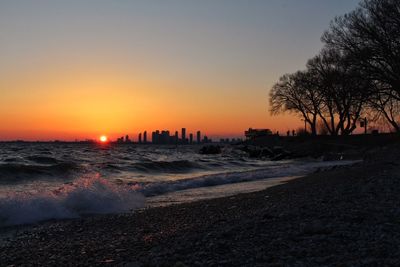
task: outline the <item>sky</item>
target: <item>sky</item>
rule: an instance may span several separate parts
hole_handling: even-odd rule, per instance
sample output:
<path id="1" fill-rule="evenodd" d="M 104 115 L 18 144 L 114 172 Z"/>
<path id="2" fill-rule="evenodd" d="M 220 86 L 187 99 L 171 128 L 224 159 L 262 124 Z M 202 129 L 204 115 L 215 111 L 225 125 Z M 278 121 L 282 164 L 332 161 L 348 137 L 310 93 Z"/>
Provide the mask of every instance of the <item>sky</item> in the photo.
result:
<path id="1" fill-rule="evenodd" d="M 316 54 L 323 47 L 320 38 L 334 17 L 353 10 L 358 4 L 358 0 L 146 0 L 139 1 L 117 0 L 25 0 L 0 1 L 0 140 L 48 140 L 57 139 L 68 140 L 92 138 L 105 134 L 112 138 L 127 134 L 134 136 L 144 130 L 167 129 L 174 131 L 186 126 L 189 132 L 200 130 L 212 137 L 229 136 L 242 136 L 245 128 L 267 128 L 282 132 L 301 127 L 302 123 L 297 116 L 271 116 L 268 111 L 268 91 L 281 75 L 303 69 L 307 60 Z"/>

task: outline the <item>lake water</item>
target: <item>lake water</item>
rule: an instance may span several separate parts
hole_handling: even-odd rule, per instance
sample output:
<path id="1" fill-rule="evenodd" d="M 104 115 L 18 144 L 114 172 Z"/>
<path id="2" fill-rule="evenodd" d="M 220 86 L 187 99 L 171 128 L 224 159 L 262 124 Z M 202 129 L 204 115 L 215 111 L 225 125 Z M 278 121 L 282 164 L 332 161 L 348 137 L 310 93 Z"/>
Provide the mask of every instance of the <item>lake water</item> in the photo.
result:
<path id="1" fill-rule="evenodd" d="M 232 146 L 225 147 L 219 155 L 203 155 L 198 152 L 201 146 L 162 146 L 125 144 L 117 145 L 49 143 L 0 143 L 0 226 L 30 223 L 48 219 L 75 218 L 85 214 L 126 212 L 148 206 L 165 205 L 259 190 L 272 185 L 281 183 L 292 177 L 305 175 L 318 169 L 336 165 L 352 164 L 352 161 L 323 161 L 312 159 L 272 161 L 249 158 L 246 153 Z"/>

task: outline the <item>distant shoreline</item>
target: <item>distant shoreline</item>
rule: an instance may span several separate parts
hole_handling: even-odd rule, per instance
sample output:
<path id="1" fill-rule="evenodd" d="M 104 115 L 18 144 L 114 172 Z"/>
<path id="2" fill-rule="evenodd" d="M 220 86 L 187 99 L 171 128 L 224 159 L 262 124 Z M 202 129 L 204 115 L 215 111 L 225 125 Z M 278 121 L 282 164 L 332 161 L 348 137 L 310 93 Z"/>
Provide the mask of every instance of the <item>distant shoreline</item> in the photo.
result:
<path id="1" fill-rule="evenodd" d="M 346 136 L 340 135 L 336 136 L 328 135 L 319 135 L 315 136 L 307 135 L 299 135 L 293 136 L 271 134 L 272 135 L 260 137 L 253 140 L 243 140 L 237 143 L 252 143 L 262 145 L 268 142 L 279 140 L 289 140 L 295 142 L 302 142 L 305 140 L 311 141 L 324 139 L 337 141 L 346 140 L 370 138 L 375 140 L 386 139 L 396 139 L 400 140 L 400 135 L 397 133 L 380 133 L 376 134 L 370 133 L 367 134 L 361 133 L 357 134 L 347 135 Z M 79 144 L 84 143 L 90 144 L 94 143 L 95 144 L 100 143 L 96 140 L 83 140 L 79 141 L 57 140 L 0 140 L 0 143 L 69 143 L 75 143 Z M 120 142 L 112 141 L 108 144 L 119 144 L 124 145 L 124 144 L 147 145 L 176 145 L 172 143 L 170 144 L 153 144 L 150 140 L 146 143 L 143 142 L 141 143 L 135 141 L 129 142 Z M 223 142 L 217 141 L 213 141 L 209 143 L 199 143 L 195 142 L 186 144 L 178 143 L 178 145 L 195 145 L 218 144 L 224 144 Z"/>

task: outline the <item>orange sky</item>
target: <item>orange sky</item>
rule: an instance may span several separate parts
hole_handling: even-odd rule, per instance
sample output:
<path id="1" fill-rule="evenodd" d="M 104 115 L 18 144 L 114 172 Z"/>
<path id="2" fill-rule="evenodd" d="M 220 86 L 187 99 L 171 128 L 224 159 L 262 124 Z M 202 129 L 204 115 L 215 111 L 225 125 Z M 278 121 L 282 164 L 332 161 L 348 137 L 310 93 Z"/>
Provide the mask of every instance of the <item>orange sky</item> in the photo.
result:
<path id="1" fill-rule="evenodd" d="M 191 1 L 175 0 L 168 3 L 164 1 L 115 1 L 95 0 L 44 1 L 23 0 L 19 1 L 4 1 L 0 3 L 0 134 L 0 140 L 50 140 L 57 139 L 68 140 L 92 138 L 105 134 L 112 138 L 127 134 L 136 137 L 138 132 L 168 129 L 173 132 L 185 126 L 190 133 L 199 130 L 214 138 L 226 136 L 242 136 L 245 128 L 269 128 L 283 132 L 303 126 L 298 117 L 288 116 L 271 117 L 268 112 L 268 91 L 282 74 L 303 68 L 308 58 L 316 54 L 321 47 L 319 39 L 333 17 L 354 8 L 358 0 L 322 1 L 318 0 L 256 1 L 249 3 L 245 1 Z M 310 18 L 310 12 L 317 15 Z"/>
<path id="2" fill-rule="evenodd" d="M 75 68 L 73 71 L 52 70 L 48 69 L 25 74 L 23 79 L 10 76 L 2 81 L 2 87 L 7 88 L 16 87 L 20 90 L 8 90 L 2 96 L 0 134 L 0 139 L 25 139 L 32 140 L 65 139 L 70 140 L 76 139 L 95 138 L 101 134 L 106 134 L 113 138 L 123 134 L 135 135 L 142 130 L 168 129 L 174 131 L 184 127 L 193 132 L 199 129 L 204 133 L 221 136 L 228 135 L 241 136 L 247 127 L 266 127 L 270 125 L 278 128 L 287 127 L 288 120 L 275 120 L 269 117 L 267 110 L 267 89 L 260 104 L 254 106 L 255 100 L 253 95 L 247 96 L 239 93 L 240 89 L 239 84 L 236 92 L 233 84 L 228 85 L 230 90 L 224 89 L 222 84 L 211 85 L 189 80 L 185 82 L 166 79 L 157 81 L 143 74 L 136 76 L 125 75 L 122 71 L 107 70 L 92 72 L 85 71 L 89 67 Z M 187 90 L 185 85 L 189 85 L 192 90 Z"/>

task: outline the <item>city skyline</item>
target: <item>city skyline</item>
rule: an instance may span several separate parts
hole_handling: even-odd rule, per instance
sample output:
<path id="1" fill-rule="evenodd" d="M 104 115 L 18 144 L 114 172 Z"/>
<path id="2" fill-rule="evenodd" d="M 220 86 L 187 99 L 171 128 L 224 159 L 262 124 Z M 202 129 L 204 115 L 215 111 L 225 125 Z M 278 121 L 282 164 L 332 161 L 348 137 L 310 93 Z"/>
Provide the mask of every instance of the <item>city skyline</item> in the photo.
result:
<path id="1" fill-rule="evenodd" d="M 156 130 L 150 133 L 149 138 L 146 130 L 145 130 L 134 135 L 125 134 L 112 138 L 106 135 L 101 135 L 96 138 L 89 138 L 69 140 L 62 140 L 58 139 L 48 140 L 26 140 L 20 139 L 4 140 L 0 140 L 0 142 L 56 142 L 79 143 L 101 143 L 108 144 L 106 143 L 127 144 L 141 144 L 145 145 L 148 144 L 171 145 L 189 145 L 213 143 L 232 143 L 243 141 L 243 137 L 231 136 L 220 136 L 213 138 L 203 133 L 199 130 L 192 132 L 188 131 L 189 135 L 186 135 L 187 128 L 181 128 L 181 134 L 177 131 L 172 135 L 173 131 L 167 130 Z"/>

